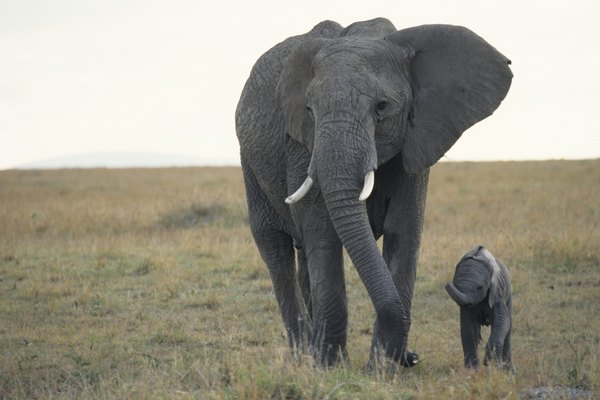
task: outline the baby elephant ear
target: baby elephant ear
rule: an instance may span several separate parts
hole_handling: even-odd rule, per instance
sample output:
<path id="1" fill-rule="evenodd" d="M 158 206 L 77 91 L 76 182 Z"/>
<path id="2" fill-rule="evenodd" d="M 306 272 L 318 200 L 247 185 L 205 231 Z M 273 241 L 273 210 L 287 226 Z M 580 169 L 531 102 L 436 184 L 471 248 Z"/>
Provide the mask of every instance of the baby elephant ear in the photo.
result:
<path id="1" fill-rule="evenodd" d="M 402 152 L 404 167 L 410 174 L 434 165 L 456 141 L 466 129 L 493 113 L 507 94 L 513 76 L 509 67 L 510 61 L 493 47 L 473 32 L 463 27 L 447 25 L 425 25 L 398 31 L 387 36 L 388 40 L 402 47 L 408 48 L 415 53 L 410 64 L 411 83 L 413 91 L 413 101 L 407 134 Z"/>
<path id="2" fill-rule="evenodd" d="M 490 307 L 493 307 L 497 302 L 501 301 L 507 290 L 507 283 L 506 268 L 502 269 L 499 264 L 499 263 L 491 253 L 485 248 L 481 246 L 481 250 L 476 258 L 483 262 L 491 271 L 491 280 L 489 290 L 488 302 Z"/>

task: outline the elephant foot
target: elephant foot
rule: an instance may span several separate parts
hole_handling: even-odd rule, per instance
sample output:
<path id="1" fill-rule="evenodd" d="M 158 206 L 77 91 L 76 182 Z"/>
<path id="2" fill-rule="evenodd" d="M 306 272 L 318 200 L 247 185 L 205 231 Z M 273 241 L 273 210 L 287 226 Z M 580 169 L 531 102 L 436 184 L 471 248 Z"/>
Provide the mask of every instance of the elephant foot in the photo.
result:
<path id="1" fill-rule="evenodd" d="M 510 359 L 508 360 L 500 360 L 493 358 L 487 358 L 489 359 L 484 359 L 483 364 L 486 367 L 490 366 L 496 368 L 501 369 L 511 374 L 513 374 L 517 371 L 514 365 Z"/>
<path id="2" fill-rule="evenodd" d="M 387 357 L 379 357 L 372 352 L 367 365 L 365 368 L 365 372 L 369 373 L 373 372 L 377 368 L 387 364 L 389 365 L 394 364 L 397 366 L 399 365 L 405 368 L 410 368 L 416 366 L 419 362 L 419 357 L 417 353 L 407 351 L 404 356 L 397 360 L 397 364 Z"/>
<path id="3" fill-rule="evenodd" d="M 464 359 L 464 367 L 468 369 L 475 369 L 475 370 L 479 369 L 479 364 L 480 366 L 479 360 L 477 356 L 466 356 Z M 485 366 L 487 361 L 484 361 Z"/>
<path id="4" fill-rule="evenodd" d="M 505 361 L 502 366 L 504 370 L 510 374 L 516 374 L 516 368 L 512 361 Z"/>
<path id="5" fill-rule="evenodd" d="M 400 362 L 403 367 L 409 368 L 414 366 L 418 364 L 419 362 L 419 357 L 417 353 L 409 352 L 407 351 L 404 356 L 401 360 Z"/>
<path id="6" fill-rule="evenodd" d="M 347 351 L 345 347 L 326 345 L 324 348 L 318 351 L 312 350 L 314 359 L 317 364 L 325 368 L 335 367 L 340 364 L 349 363 L 349 357 Z"/>

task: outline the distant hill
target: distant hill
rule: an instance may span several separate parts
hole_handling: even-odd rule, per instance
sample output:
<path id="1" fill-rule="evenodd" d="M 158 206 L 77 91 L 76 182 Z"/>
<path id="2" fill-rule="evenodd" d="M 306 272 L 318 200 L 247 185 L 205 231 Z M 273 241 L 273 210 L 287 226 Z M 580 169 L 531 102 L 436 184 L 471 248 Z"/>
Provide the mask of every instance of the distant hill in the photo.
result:
<path id="1" fill-rule="evenodd" d="M 222 165 L 239 165 L 239 161 L 235 159 L 210 159 L 189 155 L 173 154 L 151 153 L 119 152 L 95 152 L 90 153 L 71 155 L 54 158 L 23 164 L 15 167 L 15 169 L 47 169 L 70 168 L 121 168 L 144 167 L 172 167 L 195 166 Z"/>

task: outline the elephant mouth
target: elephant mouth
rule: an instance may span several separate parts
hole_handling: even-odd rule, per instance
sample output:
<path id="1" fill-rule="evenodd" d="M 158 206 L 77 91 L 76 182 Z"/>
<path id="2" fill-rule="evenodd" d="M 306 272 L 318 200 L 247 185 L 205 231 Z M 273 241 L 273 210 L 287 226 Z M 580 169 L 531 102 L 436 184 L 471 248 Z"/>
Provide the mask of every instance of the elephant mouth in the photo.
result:
<path id="1" fill-rule="evenodd" d="M 309 175 L 305 180 L 298 190 L 284 200 L 286 204 L 293 204 L 301 200 L 310 190 L 314 182 L 314 181 Z M 366 201 L 372 192 L 374 187 L 375 179 L 375 175 L 374 170 L 370 170 L 364 177 L 364 183 L 363 188 L 359 196 L 359 201 Z"/>

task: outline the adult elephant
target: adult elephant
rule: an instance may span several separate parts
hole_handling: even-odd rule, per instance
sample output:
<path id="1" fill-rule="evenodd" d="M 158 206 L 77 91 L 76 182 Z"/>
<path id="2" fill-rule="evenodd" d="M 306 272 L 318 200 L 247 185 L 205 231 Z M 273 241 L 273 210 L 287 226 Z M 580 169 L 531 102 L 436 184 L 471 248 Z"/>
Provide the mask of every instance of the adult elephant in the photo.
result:
<path id="1" fill-rule="evenodd" d="M 335 22 L 323 21 L 306 34 L 289 38 L 270 49 L 257 61 L 243 90 L 236 112 L 236 123 L 253 237 L 268 268 L 291 346 L 300 349 L 307 343 L 318 361 L 329 366 L 346 353 L 347 315 L 342 246 L 346 249 L 373 303 L 376 313 L 370 361 L 382 354 L 409 367 L 417 362 L 416 354 L 407 352 L 411 304 L 422 229 L 429 169 L 455 142 L 466 129 L 491 114 L 505 97 L 511 82 L 510 61 L 481 38 L 466 28 L 446 25 L 426 25 L 397 31 L 390 21 L 381 18 L 352 24 L 345 29 Z M 375 241 L 383 235 L 383 255 Z"/>

